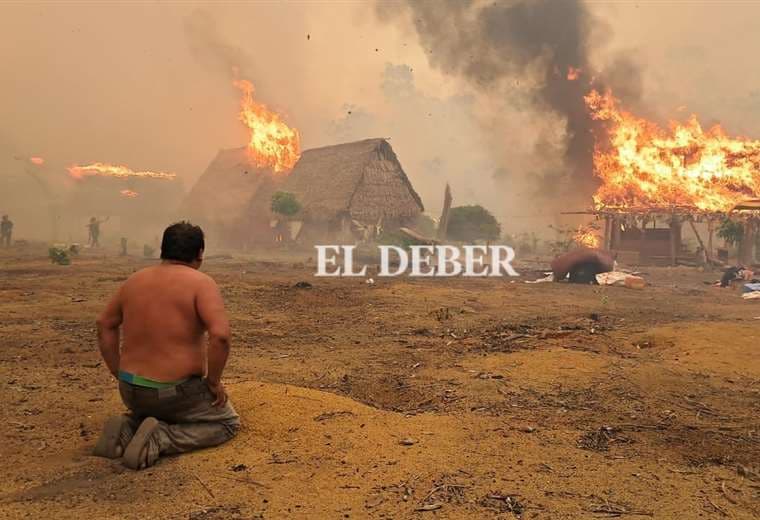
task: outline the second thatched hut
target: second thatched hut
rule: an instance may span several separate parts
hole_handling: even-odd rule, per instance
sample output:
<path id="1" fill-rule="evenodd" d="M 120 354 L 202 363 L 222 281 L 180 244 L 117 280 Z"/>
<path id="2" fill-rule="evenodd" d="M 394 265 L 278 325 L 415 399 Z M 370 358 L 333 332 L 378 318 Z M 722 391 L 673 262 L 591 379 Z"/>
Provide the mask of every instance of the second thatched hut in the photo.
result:
<path id="1" fill-rule="evenodd" d="M 241 248 L 270 245 L 285 240 L 305 244 L 350 244 L 372 239 L 383 231 L 393 231 L 414 221 L 424 210 L 423 205 L 387 140 L 378 138 L 305 150 L 291 172 L 277 174 L 267 168 L 259 168 L 252 164 L 245 148 L 220 151 L 185 199 L 180 211 L 181 217 L 192 219 L 208 229 L 210 242 L 222 247 Z M 292 193 L 300 206 L 300 211 L 287 217 L 271 212 L 272 196 L 279 191 Z"/>
<path id="2" fill-rule="evenodd" d="M 382 230 L 393 230 L 413 222 L 424 210 L 422 201 L 410 182 L 390 144 L 385 139 L 377 138 L 306 150 L 279 189 L 294 194 L 301 205 L 301 211 L 291 219 L 300 224 L 290 228 L 294 230 L 292 238 L 303 243 L 344 244 L 370 238 Z"/>

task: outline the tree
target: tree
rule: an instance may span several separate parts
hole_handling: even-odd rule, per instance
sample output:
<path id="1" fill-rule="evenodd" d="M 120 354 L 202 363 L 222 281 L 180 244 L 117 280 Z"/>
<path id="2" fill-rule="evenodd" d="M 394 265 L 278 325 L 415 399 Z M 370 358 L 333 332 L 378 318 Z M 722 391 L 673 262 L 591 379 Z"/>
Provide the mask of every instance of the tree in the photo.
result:
<path id="1" fill-rule="evenodd" d="M 744 225 L 740 222 L 736 222 L 726 218 L 721 223 L 716 234 L 725 241 L 730 247 L 741 243 L 744 236 Z"/>
<path id="2" fill-rule="evenodd" d="M 288 217 L 291 217 L 297 214 L 301 209 L 301 205 L 296 198 L 294 194 L 288 192 L 278 191 L 273 194 L 271 204 L 271 209 L 274 213 Z"/>
<path id="3" fill-rule="evenodd" d="M 452 208 L 449 216 L 448 231 L 447 236 L 454 240 L 461 241 L 484 240 L 497 240 L 501 234 L 501 227 L 494 216 L 487 210 L 479 205 L 470 205 Z"/>

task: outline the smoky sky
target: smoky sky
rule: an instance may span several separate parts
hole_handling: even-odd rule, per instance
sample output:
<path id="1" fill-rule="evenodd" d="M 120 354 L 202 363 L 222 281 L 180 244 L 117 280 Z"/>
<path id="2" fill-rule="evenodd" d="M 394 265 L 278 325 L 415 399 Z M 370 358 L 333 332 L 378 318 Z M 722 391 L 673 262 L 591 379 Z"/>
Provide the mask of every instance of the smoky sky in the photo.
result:
<path id="1" fill-rule="evenodd" d="M 534 111 L 558 117 L 564 127 L 564 139 L 561 166 L 554 162 L 540 173 L 544 181 L 540 184 L 544 192 L 558 185 L 557 180 L 569 181 L 587 195 L 593 190 L 592 160 L 595 124 L 588 115 L 583 97 L 592 88 L 604 88 L 604 78 L 592 70 L 590 52 L 594 38 L 601 39 L 606 33 L 606 26 L 594 16 L 583 2 L 576 0 L 531 0 L 489 3 L 455 0 L 411 0 L 405 5 L 421 45 L 426 49 L 430 65 L 445 73 L 462 78 L 480 91 L 494 98 L 508 97 Z M 638 97 L 638 69 L 633 61 L 620 58 L 608 69 L 616 76 L 625 76 L 628 87 L 623 94 L 628 97 Z M 537 137 L 535 154 L 552 152 L 550 135 Z M 377 8 L 380 18 L 387 21 L 398 17 L 387 11 L 390 4 L 380 3 Z"/>
<path id="2" fill-rule="evenodd" d="M 240 47 L 226 41 L 224 36 L 217 24 L 217 20 L 211 12 L 205 9 L 198 8 L 185 17 L 183 25 L 184 30 L 191 55 L 203 65 L 211 70 L 231 77 L 240 76 L 247 77 L 250 73 L 250 68 L 253 61 L 252 55 Z"/>
<path id="3" fill-rule="evenodd" d="M 387 137 L 431 215 L 439 214 L 445 183 L 451 183 L 455 205 L 481 204 L 497 215 L 506 231 L 546 229 L 543 219 L 554 211 L 587 207 L 592 186 L 579 200 L 567 201 L 567 181 L 594 178 L 571 151 L 588 151 L 580 95 L 593 85 L 609 86 L 631 112 L 666 125 L 669 119 L 683 120 L 695 112 L 706 125 L 719 121 L 730 135 L 760 136 L 760 69 L 757 65 L 759 3 L 681 2 L 635 2 L 515 1 L 445 2 L 425 3 L 373 2 L 4 2 L 0 8 L 0 56 L 5 72 L 0 90 L 0 212 L 12 215 L 19 238 L 50 238 L 49 205 L 60 206 L 62 239 L 86 240 L 85 224 L 90 215 L 114 215 L 103 229 L 105 241 L 144 232 L 151 239 L 155 230 L 111 211 L 112 198 L 146 213 L 155 206 L 172 210 L 170 200 L 155 205 L 149 195 L 169 190 L 176 203 L 194 183 L 220 149 L 244 146 L 248 136 L 238 117 L 240 92 L 231 84 L 233 65 L 255 86 L 255 99 L 281 114 L 286 122 L 300 131 L 304 149 L 371 137 Z M 73 184 L 65 168 L 96 161 L 177 173 L 178 181 L 137 186 L 93 179 Z M 566 82 L 567 66 L 583 68 L 577 82 Z M 125 187 L 141 192 L 141 197 L 122 200 L 118 192 Z M 30 171 L 29 156 L 45 157 L 45 165 Z M 159 229 L 172 215 L 165 215 L 153 224 Z M 33 174 L 46 181 L 50 198 Z M 83 190 L 75 204 L 70 202 L 77 189 Z"/>

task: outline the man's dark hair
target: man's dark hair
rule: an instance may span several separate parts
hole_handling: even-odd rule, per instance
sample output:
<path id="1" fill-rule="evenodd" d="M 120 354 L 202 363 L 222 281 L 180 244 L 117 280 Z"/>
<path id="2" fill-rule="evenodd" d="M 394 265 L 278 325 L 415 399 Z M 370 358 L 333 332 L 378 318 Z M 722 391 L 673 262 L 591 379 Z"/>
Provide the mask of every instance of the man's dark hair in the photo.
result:
<path id="1" fill-rule="evenodd" d="M 173 224 L 166 228 L 163 235 L 161 247 L 161 259 L 166 260 L 173 260 L 187 263 L 191 263 L 197 259 L 201 251 L 205 249 L 204 231 L 198 226 L 186 221 L 182 221 Z"/>

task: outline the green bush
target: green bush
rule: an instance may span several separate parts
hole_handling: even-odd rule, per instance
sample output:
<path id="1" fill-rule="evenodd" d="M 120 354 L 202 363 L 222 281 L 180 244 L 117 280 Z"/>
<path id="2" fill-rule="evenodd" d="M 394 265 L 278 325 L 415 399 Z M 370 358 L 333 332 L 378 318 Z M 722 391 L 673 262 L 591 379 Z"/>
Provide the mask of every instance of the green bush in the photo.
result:
<path id="1" fill-rule="evenodd" d="M 479 205 L 471 205 L 452 208 L 449 215 L 449 221 L 447 231 L 447 237 L 453 240 L 466 242 L 476 240 L 497 240 L 501 234 L 501 227 L 494 216 L 487 210 Z"/>
<path id="2" fill-rule="evenodd" d="M 294 194 L 288 192 L 278 191 L 273 194 L 271 204 L 271 209 L 274 213 L 289 217 L 296 215 L 301 210 L 301 206 Z"/>
<path id="3" fill-rule="evenodd" d="M 50 247 L 49 250 L 49 257 L 52 263 L 59 265 L 70 265 L 71 261 L 66 250 L 56 247 Z"/>
<path id="4" fill-rule="evenodd" d="M 733 246 L 742 242 L 744 234 L 744 228 L 742 223 L 733 221 L 729 219 L 725 219 L 720 225 L 717 231 L 717 235 L 725 241 L 728 245 Z"/>

